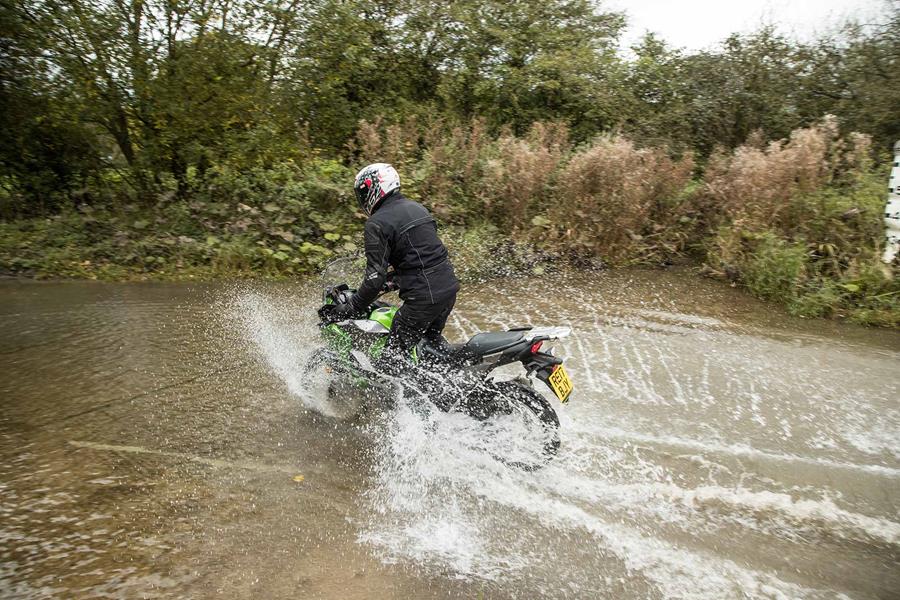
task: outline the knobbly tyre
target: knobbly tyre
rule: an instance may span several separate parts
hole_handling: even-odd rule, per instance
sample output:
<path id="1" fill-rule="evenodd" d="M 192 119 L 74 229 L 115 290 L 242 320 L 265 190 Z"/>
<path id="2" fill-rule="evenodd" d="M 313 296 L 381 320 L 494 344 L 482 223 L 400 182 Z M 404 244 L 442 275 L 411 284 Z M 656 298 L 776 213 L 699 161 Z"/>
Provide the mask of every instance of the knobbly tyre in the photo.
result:
<path id="1" fill-rule="evenodd" d="M 385 346 L 397 306 L 376 299 L 367 309 L 368 318 L 335 321 L 329 309 L 331 305 L 347 301 L 354 291 L 344 283 L 336 283 L 327 276 L 332 267 L 351 258 L 334 260 L 323 272 L 323 306 L 318 310 L 320 334 L 326 345 L 314 352 L 306 367 L 308 372 L 315 370 L 325 373 L 330 379 L 329 393 L 339 393 L 343 389 L 361 388 L 386 401 L 397 386 L 427 398 L 443 411 L 460 411 L 480 420 L 506 415 L 516 415 L 539 427 L 541 448 L 540 463 L 514 463 L 521 468 L 537 468 L 556 453 L 560 445 L 558 416 L 550 402 L 533 387 L 533 376 L 546 385 L 561 403 L 567 402 L 572 390 L 572 384 L 560 358 L 552 354 L 551 343 L 569 336 L 571 330 L 566 327 L 526 327 L 477 334 L 463 344 L 449 344 L 444 341 L 438 346 L 423 339 L 412 351 L 408 360 L 415 366 L 404 370 L 402 376 L 395 377 L 385 372 L 394 370 L 375 367 Z M 496 381 L 491 375 L 495 368 L 520 362 L 526 373 L 512 380 Z M 391 290 L 387 285 L 381 295 Z"/>

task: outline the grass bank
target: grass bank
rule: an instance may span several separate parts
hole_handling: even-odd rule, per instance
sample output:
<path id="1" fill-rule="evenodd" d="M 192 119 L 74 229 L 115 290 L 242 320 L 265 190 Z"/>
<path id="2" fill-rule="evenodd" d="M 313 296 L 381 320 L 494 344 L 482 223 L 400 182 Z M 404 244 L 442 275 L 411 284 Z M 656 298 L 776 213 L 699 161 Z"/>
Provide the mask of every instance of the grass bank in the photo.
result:
<path id="1" fill-rule="evenodd" d="M 785 306 L 791 313 L 806 317 L 838 317 L 869 325 L 900 328 L 900 285 L 896 267 L 880 264 L 886 172 L 874 164 L 868 138 L 858 135 L 840 136 L 835 121 L 827 119 L 815 127 L 795 131 L 789 139 L 767 143 L 755 138 L 731 152 L 716 152 L 700 169 L 690 154 L 673 156 L 664 148 L 641 148 L 621 137 L 600 137 L 589 145 L 573 146 L 563 125 L 538 123 L 525 136 L 488 136 L 480 121 L 437 135 L 410 125 L 363 124 L 357 137 L 357 151 L 368 159 L 394 162 L 404 180 L 404 191 L 411 197 L 425 200 L 441 223 L 461 275 L 469 280 L 535 269 L 555 260 L 586 267 L 686 263 L 709 276 L 730 280 L 756 296 Z M 311 157 L 248 170 L 221 165 L 191 176 L 188 196 L 178 197 L 164 187 L 153 201 L 108 201 L 117 191 L 113 179 L 104 190 L 88 190 L 56 215 L 0 221 L 0 273 L 40 278 L 151 279 L 203 279 L 245 277 L 288 278 L 314 273 L 332 256 L 359 249 L 363 217 L 354 211 L 348 183 L 354 177 L 350 162 Z"/>

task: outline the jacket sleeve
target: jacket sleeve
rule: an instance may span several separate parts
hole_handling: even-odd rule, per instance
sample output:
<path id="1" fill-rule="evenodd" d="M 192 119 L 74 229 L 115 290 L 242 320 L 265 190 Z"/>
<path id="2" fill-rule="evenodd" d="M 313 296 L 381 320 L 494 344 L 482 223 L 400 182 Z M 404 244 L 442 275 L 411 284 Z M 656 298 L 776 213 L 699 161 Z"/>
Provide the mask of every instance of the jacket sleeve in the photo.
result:
<path id="1" fill-rule="evenodd" d="M 365 253 L 367 263 L 363 280 L 350 302 L 356 311 L 360 312 L 370 305 L 377 297 L 386 281 L 391 249 L 389 240 L 379 224 L 370 220 L 365 224 L 364 237 Z"/>

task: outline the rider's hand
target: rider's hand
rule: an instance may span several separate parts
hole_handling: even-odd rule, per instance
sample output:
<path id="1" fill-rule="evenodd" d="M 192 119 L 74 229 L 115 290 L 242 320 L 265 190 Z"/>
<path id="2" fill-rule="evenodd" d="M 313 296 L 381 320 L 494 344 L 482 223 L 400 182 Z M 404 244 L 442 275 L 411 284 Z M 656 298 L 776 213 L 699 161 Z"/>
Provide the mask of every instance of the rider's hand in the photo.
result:
<path id="1" fill-rule="evenodd" d="M 343 320 L 356 318 L 360 315 L 360 311 L 354 307 L 352 303 L 348 302 L 344 303 L 335 304 L 331 312 L 331 313 L 336 320 Z"/>
<path id="2" fill-rule="evenodd" d="M 321 320 L 325 322 L 330 323 L 336 321 L 334 314 L 335 304 L 325 304 L 318 309 L 318 314 Z"/>
<path id="3" fill-rule="evenodd" d="M 351 303 L 343 302 L 323 305 L 318 312 L 321 319 L 328 323 L 333 323 L 356 318 L 358 317 L 359 313 Z"/>

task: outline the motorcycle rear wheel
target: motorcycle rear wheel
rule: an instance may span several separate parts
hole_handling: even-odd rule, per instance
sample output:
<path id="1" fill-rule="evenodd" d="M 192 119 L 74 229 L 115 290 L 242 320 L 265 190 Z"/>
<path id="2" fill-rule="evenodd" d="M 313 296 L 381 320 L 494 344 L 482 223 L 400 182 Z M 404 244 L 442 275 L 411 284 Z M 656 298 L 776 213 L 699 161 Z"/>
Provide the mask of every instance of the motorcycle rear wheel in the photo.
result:
<path id="1" fill-rule="evenodd" d="M 496 382 L 492 385 L 500 395 L 497 402 L 497 414 L 511 414 L 515 412 L 523 412 L 537 418 L 547 433 L 547 438 L 543 441 L 541 456 L 544 462 L 528 464 L 516 463 L 512 465 L 528 470 L 533 470 L 539 468 L 557 454 L 560 444 L 558 416 L 548 400 L 533 388 L 528 381 L 517 379 L 512 381 Z"/>

